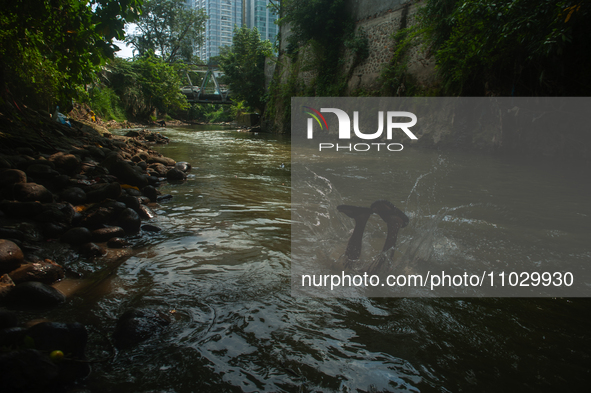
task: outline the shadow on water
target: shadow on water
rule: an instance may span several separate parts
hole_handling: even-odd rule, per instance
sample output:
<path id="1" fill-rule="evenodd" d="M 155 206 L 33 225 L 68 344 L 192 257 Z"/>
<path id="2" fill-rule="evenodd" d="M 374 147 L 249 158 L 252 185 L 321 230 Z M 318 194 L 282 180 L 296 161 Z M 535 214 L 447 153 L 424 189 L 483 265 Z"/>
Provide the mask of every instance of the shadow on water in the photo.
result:
<path id="1" fill-rule="evenodd" d="M 194 165 L 188 180 L 181 184 L 166 184 L 160 190 L 175 197 L 161 204 L 153 224 L 163 228 L 163 232 L 146 239 L 95 294 L 76 297 L 60 312 L 62 319 L 72 316 L 90 327 L 89 358 L 110 360 L 96 363 L 87 385 L 92 392 L 325 392 L 421 392 L 580 391 L 589 382 L 591 349 L 589 299 L 405 298 L 316 298 L 291 296 L 291 173 L 289 140 L 271 135 L 191 127 L 159 130 L 172 141 L 169 145 L 155 147 L 163 154 Z M 344 245 L 352 225 L 334 209 L 341 203 L 368 204 L 385 196 L 407 213 L 412 223 L 401 234 L 398 256 L 406 260 L 427 259 L 448 263 L 496 259 L 557 258 L 565 254 L 560 248 L 566 242 L 577 259 L 591 256 L 580 245 L 580 237 L 588 237 L 576 213 L 587 214 L 580 203 L 588 188 L 567 197 L 570 207 L 560 206 L 543 216 L 528 207 L 528 190 L 519 182 L 539 175 L 538 191 L 544 191 L 549 174 L 533 172 L 529 165 L 503 167 L 502 161 L 486 157 L 442 155 L 418 150 L 411 161 L 389 169 L 397 180 L 387 194 L 366 199 L 373 189 L 345 167 L 341 172 L 294 179 L 314 189 L 317 205 L 297 221 L 316 230 L 309 255 L 317 259 Z M 164 333 L 128 350 L 113 354 L 105 336 L 114 328 L 117 317 L 130 307 L 150 307 L 170 312 L 175 322 Z M 381 249 L 384 227 L 377 221 L 366 231 L 367 252 Z M 577 230 L 561 227 L 547 215 L 569 216 Z M 359 195 L 340 193 L 352 181 L 360 181 Z M 555 198 L 566 198 L 555 194 L 537 206 L 544 212 Z M 523 173 L 506 177 L 518 167 Z M 473 167 L 491 169 L 487 174 Z M 474 181 L 485 176 L 490 182 Z"/>

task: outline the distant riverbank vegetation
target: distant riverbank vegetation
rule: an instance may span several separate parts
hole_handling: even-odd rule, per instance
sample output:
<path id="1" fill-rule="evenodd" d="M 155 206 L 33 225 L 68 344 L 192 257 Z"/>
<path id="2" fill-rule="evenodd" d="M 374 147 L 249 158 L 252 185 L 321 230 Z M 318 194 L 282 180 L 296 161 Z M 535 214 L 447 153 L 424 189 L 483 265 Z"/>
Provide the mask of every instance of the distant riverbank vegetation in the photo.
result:
<path id="1" fill-rule="evenodd" d="M 264 61 L 253 60 L 246 45 L 253 45 L 251 38 L 261 42 L 257 32 L 251 33 L 245 28 L 239 30 L 239 37 L 250 37 L 226 49 L 221 64 L 233 73 L 220 82 L 236 87 L 236 101 L 231 107 L 211 104 L 190 104 L 180 88 L 189 84 L 199 87 L 203 76 L 190 71 L 197 66 L 206 66 L 196 54 L 204 41 L 205 23 L 208 17 L 203 9 L 188 8 L 183 0 L 15 0 L 4 5 L 0 11 L 0 103 L 16 109 L 22 105 L 52 113 L 58 105 L 61 111 L 66 112 L 72 107 L 74 102 L 85 103 L 104 120 L 145 122 L 174 117 L 204 122 L 223 122 L 232 120 L 236 115 L 254 109 L 264 110 L 263 91 L 255 98 L 241 89 L 245 76 L 235 70 L 259 68 L 257 78 L 262 74 L 264 90 Z M 114 40 L 123 41 L 133 49 L 133 59 L 124 59 L 113 57 L 117 50 Z M 125 25 L 133 22 L 134 30 L 126 33 Z M 267 42 L 263 45 L 267 50 L 272 46 Z M 240 62 L 250 62 L 243 68 Z M 218 59 L 211 59 L 217 64 Z"/>
<path id="2" fill-rule="evenodd" d="M 351 91 L 347 86 L 354 68 L 368 57 L 368 40 L 363 30 L 357 28 L 348 0 L 285 0 L 280 2 L 283 28 L 289 27 L 282 53 L 290 59 L 276 75 L 283 75 L 281 81 L 276 80 L 270 93 L 273 106 L 293 96 L 336 96 L 359 95 L 388 96 L 398 95 L 481 96 L 586 96 L 591 92 L 591 75 L 588 71 L 591 61 L 591 2 L 584 0 L 426 0 L 416 3 L 417 11 L 407 18 L 410 2 L 402 5 L 400 28 L 391 35 L 393 56 L 381 71 L 380 88 L 372 91 Z M 429 87 L 417 86 L 409 69 L 410 49 L 418 49 L 436 62 L 436 83 Z M 311 81 L 305 84 L 295 78 L 302 71 L 314 75 Z M 348 56 L 353 56 L 353 62 L 346 63 Z"/>

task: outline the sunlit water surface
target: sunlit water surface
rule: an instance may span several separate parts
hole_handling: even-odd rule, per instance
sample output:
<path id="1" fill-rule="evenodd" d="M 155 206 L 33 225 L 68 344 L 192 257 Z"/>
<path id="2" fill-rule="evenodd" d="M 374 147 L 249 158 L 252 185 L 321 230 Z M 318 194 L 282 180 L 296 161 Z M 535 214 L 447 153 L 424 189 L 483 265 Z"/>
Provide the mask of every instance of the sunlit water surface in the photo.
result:
<path id="1" fill-rule="evenodd" d="M 89 358 L 97 360 L 86 385 L 92 392 L 358 392 L 462 392 L 583 391 L 591 377 L 590 302 L 585 299 L 373 298 L 294 298 L 290 291 L 290 142 L 286 138 L 193 126 L 158 130 L 171 139 L 170 145 L 154 147 L 168 157 L 194 165 L 185 183 L 163 185 L 160 191 L 174 195 L 172 200 L 161 204 L 153 223 L 164 231 L 138 239 L 134 255 L 120 266 L 112 277 L 94 291 L 75 298 L 57 312 L 62 319 L 84 322 L 90 331 Z M 496 249 L 498 260 L 543 254 L 553 237 L 569 236 L 575 258 L 584 258 L 580 237 L 589 235 L 589 207 L 589 177 L 582 174 L 567 176 L 551 165 L 468 154 L 415 151 L 404 166 L 413 170 L 403 171 L 391 199 L 411 217 L 425 224 L 444 207 L 452 209 L 463 206 L 460 213 L 440 216 L 434 228 L 413 224 L 400 242 L 403 246 L 423 228 L 427 235 L 421 247 L 426 257 L 455 258 L 467 249 L 476 258 Z M 119 315 L 131 307 L 150 307 L 173 313 L 174 323 L 163 333 L 127 351 L 114 352 L 107 339 Z M 520 230 L 515 230 L 515 241 L 477 237 L 488 222 L 513 223 L 510 211 L 520 211 Z M 538 185 L 536 191 L 552 190 L 539 211 L 528 210 L 532 197 L 547 198 L 528 191 L 528 181 Z M 539 236 L 539 250 L 523 250 L 518 237 Z M 498 206 L 500 216 L 494 219 L 478 214 L 488 202 Z M 557 214 L 570 217 L 567 228 L 543 224 Z M 332 180 L 336 189 L 350 181 L 346 169 Z M 359 195 L 341 195 L 341 201 L 326 200 L 326 204 L 357 202 Z M 414 186 L 420 180 L 429 182 L 421 195 Z M 446 240 L 439 230 L 447 226 Z"/>

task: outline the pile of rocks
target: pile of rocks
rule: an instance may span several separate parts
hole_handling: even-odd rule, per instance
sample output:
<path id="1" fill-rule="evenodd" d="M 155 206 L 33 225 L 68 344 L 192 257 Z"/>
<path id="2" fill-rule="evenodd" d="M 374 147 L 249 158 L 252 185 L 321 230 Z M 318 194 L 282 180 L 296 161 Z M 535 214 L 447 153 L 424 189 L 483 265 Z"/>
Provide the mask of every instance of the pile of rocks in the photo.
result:
<path id="1" fill-rule="evenodd" d="M 183 181 L 191 167 L 188 163 L 175 161 L 154 151 L 136 137 L 115 136 L 90 124 L 72 120 L 72 127 L 57 124 L 41 114 L 28 110 L 20 116 L 10 116 L 0 113 L 0 242 L 0 305 L 13 309 L 28 308 L 40 309 L 55 306 L 66 301 L 66 297 L 51 285 L 65 278 L 66 269 L 43 254 L 43 244 L 59 242 L 75 251 L 82 258 L 103 255 L 107 248 L 128 247 L 128 238 L 142 231 L 160 231 L 158 227 L 141 222 L 155 217 L 154 207 L 163 200 L 172 196 L 159 193 L 158 186 L 163 182 Z M 40 375 L 47 375 L 49 380 L 62 381 L 63 366 L 55 367 L 55 359 L 46 359 L 51 348 L 67 345 L 59 341 L 70 330 L 84 336 L 83 327 L 66 325 L 44 325 L 33 331 L 11 322 L 4 325 L 0 324 L 0 347 L 13 349 L 2 355 L 1 364 L 17 364 L 33 361 Z M 58 335 L 54 338 L 44 338 L 46 344 L 35 343 L 30 349 L 25 341 L 38 331 L 45 332 L 38 337 Z M 75 364 L 84 360 L 83 338 L 76 349 Z M 17 384 L 27 380 L 25 371 L 18 369 L 12 381 Z M 149 131 L 141 131 L 142 139 L 164 140 L 162 135 L 151 137 Z M 84 374 L 83 370 L 74 374 L 78 376 Z"/>

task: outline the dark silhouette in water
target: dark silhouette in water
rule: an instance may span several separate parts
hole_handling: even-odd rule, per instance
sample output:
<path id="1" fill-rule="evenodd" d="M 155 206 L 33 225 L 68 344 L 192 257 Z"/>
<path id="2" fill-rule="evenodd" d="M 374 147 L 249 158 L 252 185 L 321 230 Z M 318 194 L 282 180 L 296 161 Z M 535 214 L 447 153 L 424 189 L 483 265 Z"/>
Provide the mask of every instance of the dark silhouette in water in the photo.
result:
<path id="1" fill-rule="evenodd" d="M 398 231 L 408 225 L 409 219 L 403 212 L 388 201 L 384 200 L 378 200 L 371 205 L 371 210 L 382 218 L 387 223 L 387 233 L 386 240 L 383 247 L 382 252 L 386 251 L 392 248 L 396 245 Z"/>
<path id="2" fill-rule="evenodd" d="M 348 261 L 357 260 L 361 254 L 362 240 L 363 233 L 367 222 L 373 212 L 370 208 L 347 205 L 340 205 L 336 207 L 338 211 L 347 215 L 355 220 L 355 227 L 347 245 L 345 255 Z"/>
<path id="3" fill-rule="evenodd" d="M 382 254 L 372 263 L 368 269 L 370 273 L 376 272 L 387 259 L 385 253 L 395 247 L 397 240 L 398 231 L 408 225 L 409 219 L 403 212 L 388 201 L 384 200 L 378 200 L 373 203 L 370 208 L 361 207 L 349 205 L 341 205 L 337 206 L 337 210 L 347 215 L 355 220 L 355 227 L 347 245 L 345 254 L 346 260 L 345 267 L 349 267 L 352 262 L 358 260 L 361 253 L 363 232 L 364 232 L 369 217 L 374 213 L 378 214 L 387 224 L 387 233 L 385 242 L 382 250 Z"/>

